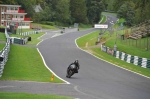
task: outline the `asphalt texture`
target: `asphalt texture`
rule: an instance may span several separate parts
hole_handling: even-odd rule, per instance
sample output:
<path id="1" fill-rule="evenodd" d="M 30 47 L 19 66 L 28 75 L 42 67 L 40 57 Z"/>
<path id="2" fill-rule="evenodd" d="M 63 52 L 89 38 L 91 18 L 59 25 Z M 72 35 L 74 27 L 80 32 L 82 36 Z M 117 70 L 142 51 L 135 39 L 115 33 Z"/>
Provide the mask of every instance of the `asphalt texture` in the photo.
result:
<path id="1" fill-rule="evenodd" d="M 78 48 L 76 44 L 76 39 L 91 32 L 95 31 L 95 29 L 91 29 L 84 31 L 80 31 L 68 33 L 60 34 L 53 31 L 47 31 L 47 34 L 40 38 L 44 40 L 37 46 L 44 59 L 47 66 L 58 76 L 65 81 L 71 83 L 69 84 L 60 84 L 33 82 L 10 81 L 0 81 L 0 92 L 20 92 L 48 94 L 55 94 L 59 95 L 68 96 L 80 99 L 150 99 L 150 79 L 134 73 L 130 71 L 125 70 L 114 65 L 104 61 Z M 74 62 L 75 59 L 78 59 L 80 64 L 80 68 L 79 73 L 74 75 L 70 78 L 66 78 L 66 70 L 69 64 L 73 62 Z M 113 17 L 115 16 L 110 15 L 107 17 L 111 17 L 110 20 L 107 20 L 108 25 L 113 19 L 114 24 L 118 18 Z M 114 25 L 110 23 L 110 25 L 108 26 L 110 26 Z"/>

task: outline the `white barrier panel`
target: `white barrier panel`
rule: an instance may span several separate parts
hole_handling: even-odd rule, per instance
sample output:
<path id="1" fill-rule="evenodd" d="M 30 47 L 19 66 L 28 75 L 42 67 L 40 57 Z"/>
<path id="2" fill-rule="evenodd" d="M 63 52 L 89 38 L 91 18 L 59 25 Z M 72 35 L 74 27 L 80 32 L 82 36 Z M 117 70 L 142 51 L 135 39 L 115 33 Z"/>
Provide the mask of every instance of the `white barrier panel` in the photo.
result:
<path id="1" fill-rule="evenodd" d="M 94 28 L 108 28 L 108 25 L 104 24 L 96 24 L 95 23 Z"/>

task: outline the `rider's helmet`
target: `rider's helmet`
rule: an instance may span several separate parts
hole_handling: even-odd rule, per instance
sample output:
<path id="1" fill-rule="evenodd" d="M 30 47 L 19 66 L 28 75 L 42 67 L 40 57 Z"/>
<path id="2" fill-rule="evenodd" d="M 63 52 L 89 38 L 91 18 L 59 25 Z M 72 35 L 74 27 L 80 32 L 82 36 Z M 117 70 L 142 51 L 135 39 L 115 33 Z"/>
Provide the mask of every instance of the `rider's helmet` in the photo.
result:
<path id="1" fill-rule="evenodd" d="M 74 63 L 77 64 L 78 64 L 78 60 L 76 59 Z"/>

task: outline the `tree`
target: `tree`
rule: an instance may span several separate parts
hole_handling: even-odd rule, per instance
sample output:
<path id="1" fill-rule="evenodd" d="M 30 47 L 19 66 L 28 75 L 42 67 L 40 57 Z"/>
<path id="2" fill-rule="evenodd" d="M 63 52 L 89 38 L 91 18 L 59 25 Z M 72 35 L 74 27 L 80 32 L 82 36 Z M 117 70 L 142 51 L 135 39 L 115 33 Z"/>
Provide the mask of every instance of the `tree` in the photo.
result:
<path id="1" fill-rule="evenodd" d="M 52 5 L 50 1 L 52 0 L 42 0 L 39 2 L 43 10 L 41 12 L 41 18 L 42 16 L 41 20 L 46 21 L 51 21 L 52 17 L 52 10 L 51 5 Z"/>
<path id="2" fill-rule="evenodd" d="M 124 18 L 126 20 L 125 24 L 129 26 L 132 26 L 134 23 L 135 19 L 135 15 L 134 6 L 133 7 L 134 3 L 132 2 L 125 2 L 119 9 L 117 12 L 117 17 L 120 18 Z"/>
<path id="3" fill-rule="evenodd" d="M 35 12 L 33 8 L 33 6 L 37 4 L 37 0 L 29 0 L 31 1 L 27 0 L 15 0 L 15 2 L 19 5 L 21 5 L 21 9 L 25 10 L 27 14 L 26 16 L 28 17 L 32 17 Z"/>
<path id="4" fill-rule="evenodd" d="M 136 12 L 136 19 L 137 17 L 136 22 L 138 23 L 148 20 L 150 18 L 149 13 L 150 15 L 149 7 L 150 9 L 150 1 L 148 0 L 137 0 L 136 3 L 136 10 L 135 8 Z"/>
<path id="5" fill-rule="evenodd" d="M 87 10 L 85 0 L 70 0 L 70 4 L 71 18 L 73 21 L 73 22 L 80 23 L 87 23 L 87 19 L 86 14 L 87 16 Z"/>
<path id="6" fill-rule="evenodd" d="M 113 0 L 114 2 L 114 7 L 115 11 L 118 11 L 123 4 L 125 4 L 125 2 L 130 2 L 130 5 L 134 8 L 130 8 L 133 9 L 135 14 L 134 23 L 139 24 L 139 23 L 147 20 L 150 19 L 150 15 L 149 17 L 150 13 L 150 10 L 149 12 L 150 6 L 150 0 Z"/>
<path id="7" fill-rule="evenodd" d="M 70 15 L 69 4 L 69 0 L 57 0 L 57 2 L 55 6 L 56 10 L 55 8 L 55 19 L 60 22 L 65 23 L 69 23 L 70 19 Z"/>
<path id="8" fill-rule="evenodd" d="M 114 4 L 113 4 L 115 12 L 116 11 L 118 11 L 121 6 L 127 1 L 130 1 L 128 0 L 114 0 Z"/>
<path id="9" fill-rule="evenodd" d="M 0 0 L 0 3 L 3 4 L 8 4 L 12 5 L 18 3 L 14 0 Z"/>
<path id="10" fill-rule="evenodd" d="M 107 6 L 106 2 L 104 1 L 106 0 L 86 0 L 87 12 L 87 17 L 89 21 L 89 23 L 93 23 L 91 24 L 95 23 L 99 23 L 97 22 L 100 21 L 100 16 L 102 11 L 104 11 L 106 5 Z"/>

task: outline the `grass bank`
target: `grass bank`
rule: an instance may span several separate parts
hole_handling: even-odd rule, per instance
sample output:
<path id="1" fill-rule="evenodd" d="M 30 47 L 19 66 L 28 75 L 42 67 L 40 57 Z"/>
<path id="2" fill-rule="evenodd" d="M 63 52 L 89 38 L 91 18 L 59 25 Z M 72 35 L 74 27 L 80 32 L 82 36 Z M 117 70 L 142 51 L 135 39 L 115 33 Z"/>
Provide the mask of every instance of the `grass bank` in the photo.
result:
<path id="1" fill-rule="evenodd" d="M 141 66 L 136 66 L 130 63 L 128 63 L 119 59 L 112 57 L 114 56 L 109 55 L 106 53 L 101 51 L 100 46 L 95 46 L 95 42 L 97 41 L 97 38 L 99 34 L 99 31 L 97 31 L 92 33 L 91 33 L 82 37 L 78 39 L 77 39 L 76 43 L 77 41 L 78 46 L 84 50 L 88 51 L 94 55 L 102 59 L 117 65 L 118 66 L 122 67 L 127 69 L 141 74 L 146 76 L 150 77 L 150 72 L 149 74 L 150 70 L 149 69 L 140 67 Z M 133 52 L 138 56 L 139 54 L 139 50 L 142 54 L 147 55 L 147 54 L 150 55 L 150 53 L 149 52 L 145 52 L 145 53 L 142 51 L 141 51 L 138 49 L 133 48 L 129 46 L 124 46 L 123 48 L 121 42 L 119 46 L 118 44 L 118 48 L 120 48 L 120 50 L 123 49 L 129 51 L 126 49 L 130 49 L 130 51 L 133 51 L 129 53 L 133 53 Z M 111 41 L 106 42 L 106 46 L 107 44 L 107 43 L 111 45 L 112 46 L 114 46 L 114 42 L 110 40 Z M 86 47 L 86 43 L 88 43 L 88 47 Z M 119 42 L 120 41 L 116 42 L 119 43 Z"/>
<path id="2" fill-rule="evenodd" d="M 36 23 L 32 23 L 33 26 L 37 27 L 41 27 L 43 29 L 54 29 L 56 30 L 59 29 L 54 26 L 41 24 Z"/>
<path id="3" fill-rule="evenodd" d="M 102 24 L 106 22 L 107 18 L 106 16 L 102 14 L 101 17 L 100 25 L 101 24 Z"/>
<path id="4" fill-rule="evenodd" d="M 0 51 L 5 47 L 6 37 L 5 38 L 5 33 L 1 33 L 0 31 Z"/>
<path id="5" fill-rule="evenodd" d="M 61 96 L 51 95 L 46 95 L 38 94 L 34 94 L 20 93 L 6 93 L 0 92 L 0 99 L 73 99 L 75 98 Z"/>
<path id="6" fill-rule="evenodd" d="M 0 32 L 0 41 L 6 41 L 5 33 Z"/>
<path id="7" fill-rule="evenodd" d="M 79 27 L 79 30 L 85 30 L 93 27 L 91 26 L 93 25 L 87 24 L 89 25 L 82 24 L 80 23 L 78 27 Z"/>
<path id="8" fill-rule="evenodd" d="M 31 36 L 31 41 L 27 41 L 29 42 L 25 45 L 22 45 L 12 44 L 11 47 L 9 54 L 8 60 L 5 66 L 2 77 L 1 76 L 0 80 L 18 80 L 33 81 L 46 82 L 61 83 L 65 83 L 56 77 L 55 76 L 53 81 L 51 81 L 51 79 L 52 73 L 46 68 L 43 62 L 41 57 L 36 48 L 36 44 L 42 40 L 36 39 L 39 37 L 45 34 L 46 33 L 39 33 L 37 34 L 32 34 L 28 36 Z M 13 36 L 15 36 L 14 33 Z"/>
<path id="9" fill-rule="evenodd" d="M 0 44 L 0 52 L 5 46 L 5 44 Z"/>

